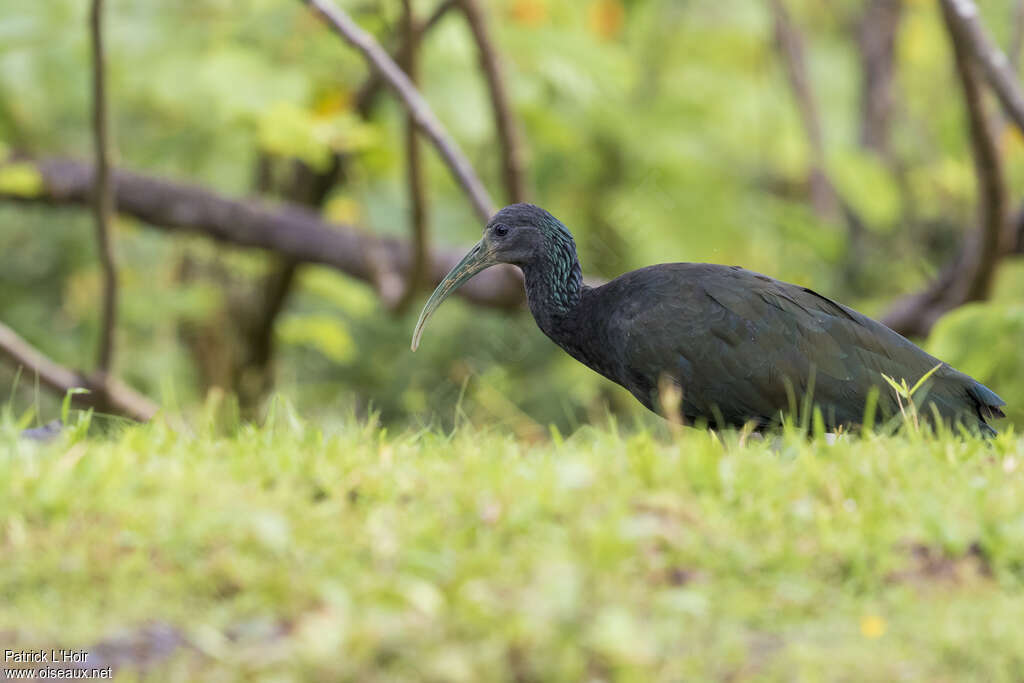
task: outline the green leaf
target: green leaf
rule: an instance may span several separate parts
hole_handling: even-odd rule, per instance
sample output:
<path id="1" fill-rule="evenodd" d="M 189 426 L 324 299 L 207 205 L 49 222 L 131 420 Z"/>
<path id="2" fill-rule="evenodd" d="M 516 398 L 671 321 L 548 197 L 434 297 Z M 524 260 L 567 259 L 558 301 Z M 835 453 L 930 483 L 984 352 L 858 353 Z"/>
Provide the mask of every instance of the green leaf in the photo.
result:
<path id="1" fill-rule="evenodd" d="M 898 395 L 905 397 L 907 397 L 906 392 L 907 390 L 904 382 L 902 386 L 898 383 L 891 377 L 885 373 L 881 373 L 883 378 Z"/>
<path id="2" fill-rule="evenodd" d="M 939 369 L 944 365 L 940 362 L 919 379 L 909 391 L 910 396 L 913 396 L 916 391 L 920 388 L 925 381 Z"/>
<path id="3" fill-rule="evenodd" d="M 313 131 L 314 123 L 312 113 L 290 102 L 278 102 L 259 118 L 259 144 L 265 151 L 287 157 L 297 157 L 317 169 L 325 169 L 329 161 L 329 148 L 316 139 Z"/>
<path id="4" fill-rule="evenodd" d="M 259 118 L 259 144 L 265 151 L 285 157 L 297 157 L 318 170 L 327 169 L 332 152 L 349 152 L 364 149 L 376 143 L 377 139 L 374 127 L 360 122 L 350 112 L 344 111 L 325 116 L 316 114 L 291 102 L 277 102 Z"/>
<path id="5" fill-rule="evenodd" d="M 280 324 L 277 333 L 285 343 L 312 348 L 338 364 L 349 364 L 356 355 L 356 346 L 347 328 L 342 321 L 329 315 L 320 314 L 290 316 Z"/>
<path id="6" fill-rule="evenodd" d="M 39 196 L 43 193 L 45 186 L 42 175 L 36 167 L 30 163 L 19 162 L 0 166 L 0 194 L 11 195 L 18 197 L 30 198 Z"/>
<path id="7" fill-rule="evenodd" d="M 78 395 L 89 394 L 90 390 L 83 388 L 71 388 L 66 392 L 62 401 L 61 412 L 61 422 L 67 425 L 71 405 L 72 397 Z"/>

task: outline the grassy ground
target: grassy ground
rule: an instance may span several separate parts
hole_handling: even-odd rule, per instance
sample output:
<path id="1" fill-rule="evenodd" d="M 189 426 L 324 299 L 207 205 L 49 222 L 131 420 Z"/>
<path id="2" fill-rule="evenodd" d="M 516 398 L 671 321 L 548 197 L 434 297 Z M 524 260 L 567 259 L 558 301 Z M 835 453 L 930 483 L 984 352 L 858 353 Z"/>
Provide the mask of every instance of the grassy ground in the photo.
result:
<path id="1" fill-rule="evenodd" d="M 349 423 L 328 434 L 281 417 L 270 428 L 243 428 L 231 435 L 166 423 L 128 429 L 108 438 L 85 437 L 73 430 L 50 446 L 18 441 L 9 419 L 0 439 L 0 648 L 87 648 L 96 664 L 113 663 L 124 677 L 194 680 L 873 680 L 1020 680 L 1024 666 L 1024 440 L 1007 434 L 990 443 L 952 438 L 874 437 L 831 444 L 790 435 L 766 443 L 687 430 L 673 438 L 586 428 L 572 437 L 527 446 L 501 434 L 464 427 L 451 436 L 429 433 L 391 435 L 372 425 Z"/>

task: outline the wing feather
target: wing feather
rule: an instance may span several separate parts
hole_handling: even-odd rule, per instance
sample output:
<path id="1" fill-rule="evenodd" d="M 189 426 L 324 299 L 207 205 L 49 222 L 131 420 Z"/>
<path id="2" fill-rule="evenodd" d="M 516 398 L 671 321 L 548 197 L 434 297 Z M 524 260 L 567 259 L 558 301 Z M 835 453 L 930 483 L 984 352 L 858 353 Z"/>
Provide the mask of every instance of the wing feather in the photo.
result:
<path id="1" fill-rule="evenodd" d="M 681 388 L 686 417 L 715 420 L 717 414 L 733 425 L 753 420 L 767 425 L 789 410 L 791 393 L 801 397 L 813 387 L 813 400 L 822 407 L 830 425 L 861 422 L 870 388 L 878 387 L 882 413 L 895 412 L 896 403 L 882 373 L 912 384 L 940 362 L 889 328 L 808 288 L 788 284 L 741 268 L 696 264 L 665 264 L 632 272 L 601 288 L 608 299 L 593 304 L 613 308 L 600 339 L 620 363 L 606 373 L 631 390 L 644 404 L 657 410 L 656 392 L 660 377 L 667 375 Z M 995 415 L 1002 402 L 994 393 L 944 363 L 930 381 L 928 398 L 946 419 L 956 419 L 971 411 L 981 417 L 980 402 Z"/>

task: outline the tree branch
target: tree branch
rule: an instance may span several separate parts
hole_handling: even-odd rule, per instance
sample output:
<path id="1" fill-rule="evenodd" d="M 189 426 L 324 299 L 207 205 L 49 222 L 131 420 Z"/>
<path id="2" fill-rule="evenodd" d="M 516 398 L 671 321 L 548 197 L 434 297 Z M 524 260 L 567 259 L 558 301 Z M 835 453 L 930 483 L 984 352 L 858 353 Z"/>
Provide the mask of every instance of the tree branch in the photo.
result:
<path id="1" fill-rule="evenodd" d="M 828 170 L 823 128 L 806 63 L 803 37 L 793 20 L 783 0 L 768 0 L 773 17 L 776 46 L 783 64 L 811 152 L 809 182 L 811 203 L 816 215 L 822 220 L 836 222 L 842 220 L 847 230 L 849 254 L 843 265 L 842 275 L 853 290 L 861 289 L 864 255 L 865 223 L 854 206 L 841 196 Z"/>
<path id="2" fill-rule="evenodd" d="M 113 189 L 111 185 L 110 161 L 109 120 L 105 81 L 105 59 L 102 24 L 103 16 L 103 0 L 92 0 L 90 17 L 93 87 L 93 127 L 95 151 L 96 176 L 94 206 L 97 244 L 103 273 L 103 287 L 101 325 L 97 365 L 101 377 L 110 373 L 113 360 L 117 305 L 117 271 L 110 224 L 113 211 Z"/>
<path id="3" fill-rule="evenodd" d="M 459 147 L 447 133 L 425 100 L 398 66 L 372 36 L 359 27 L 348 14 L 328 0 L 301 0 L 318 12 L 343 39 L 361 52 L 373 68 L 379 72 L 386 82 L 395 92 L 419 128 L 434 145 L 457 181 L 465 191 L 478 215 L 482 220 L 486 220 L 494 213 L 494 205 L 486 189 Z"/>
<path id="4" fill-rule="evenodd" d="M 223 374 L 207 384 L 207 388 L 218 385 L 237 394 L 241 414 L 248 419 L 255 418 L 262 401 L 273 386 L 274 376 L 273 368 L 276 320 L 284 310 L 300 271 L 299 263 L 287 258 L 276 258 L 255 288 L 242 287 L 249 294 L 227 297 L 226 304 L 229 319 L 237 332 L 237 338 L 222 333 L 223 321 L 215 324 L 183 326 L 199 367 L 205 369 L 212 365 L 222 366 Z M 292 202 L 319 209 L 342 173 L 345 156 L 332 153 L 329 166 L 322 170 L 315 170 L 299 159 L 281 159 L 262 153 L 258 156 L 255 188 L 261 196 L 277 194 Z M 224 353 L 225 360 L 211 362 L 209 357 L 216 340 L 237 348 L 236 353 Z M 216 265 L 210 274 L 220 284 L 227 285 L 231 278 Z M 287 171 L 285 179 L 276 178 L 275 166 L 282 166 Z M 204 375 L 213 380 L 214 373 L 207 371 Z M 182 274 L 190 273 L 190 269 L 182 269 Z"/>
<path id="5" fill-rule="evenodd" d="M 985 107 L 977 60 L 973 58 L 971 40 L 959 9 L 952 3 L 943 0 L 942 8 L 967 111 L 972 154 L 978 188 L 978 228 L 968 234 L 958 255 L 929 287 L 898 302 L 883 320 L 886 325 L 905 335 L 926 335 L 942 314 L 964 303 L 986 299 L 989 295 L 999 260 L 1009 251 L 1011 238 L 1007 218 L 1008 202 L 1004 173 L 994 126 Z"/>
<path id="6" fill-rule="evenodd" d="M 896 37 L 900 24 L 902 12 L 902 0 L 870 0 L 858 25 L 858 41 L 862 65 L 861 110 L 860 140 L 862 145 L 884 157 L 888 157 L 889 126 L 893 104 L 893 79 Z"/>
<path id="7" fill-rule="evenodd" d="M 297 275 L 298 265 L 295 261 L 288 260 L 276 265 L 263 280 L 260 293 L 263 305 L 259 311 L 253 325 L 253 346 L 248 364 L 263 367 L 269 364 L 273 356 L 273 333 L 276 319 L 284 309 L 287 299 Z"/>
<path id="8" fill-rule="evenodd" d="M 1021 206 L 1011 220 L 1011 228 L 1010 253 L 1014 255 L 1024 255 L 1024 206 Z"/>
<path id="9" fill-rule="evenodd" d="M 76 405 L 92 407 L 102 412 L 109 412 L 140 421 L 148 421 L 158 411 L 158 406 L 126 385 L 111 377 L 92 379 L 54 362 L 29 344 L 6 325 L 0 323 L 0 356 L 6 357 L 17 366 L 24 368 L 37 377 L 42 385 L 62 396 L 72 389 L 85 388 L 90 390 L 90 394 L 78 394 L 73 398 Z"/>
<path id="10" fill-rule="evenodd" d="M 1015 75 L 1019 75 L 1019 64 L 1021 56 L 1021 52 L 1024 47 L 1024 0 L 1017 0 L 1014 4 L 1012 32 L 1008 48 L 1009 69 Z"/>
<path id="11" fill-rule="evenodd" d="M 1019 76 L 1019 65 L 1022 47 L 1024 47 L 1024 0 L 1016 0 L 1013 7 L 1011 31 L 1007 46 L 1008 68 L 1015 78 Z M 1006 138 L 1004 134 L 1006 129 L 1011 123 L 1009 116 L 1002 110 L 999 119 L 999 126 L 998 137 L 1005 144 Z"/>
<path id="12" fill-rule="evenodd" d="M 828 175 L 827 170 L 823 131 L 805 61 L 803 40 L 782 0 L 768 0 L 773 17 L 775 40 L 785 69 L 811 151 L 811 166 L 810 179 L 812 204 L 819 217 L 832 219 L 837 218 L 840 204 L 834 185 Z"/>
<path id="13" fill-rule="evenodd" d="M 461 5 L 477 46 L 481 69 L 485 75 L 495 120 L 495 128 L 501 143 L 503 177 L 508 198 L 511 203 L 523 202 L 526 198 L 523 155 L 519 132 L 512 112 L 512 108 L 504 80 L 502 66 L 492 40 L 485 11 L 477 0 L 461 0 Z"/>
<path id="14" fill-rule="evenodd" d="M 954 25 L 964 48 L 979 65 L 985 78 L 996 94 L 1006 114 L 1023 133 L 1024 131 L 1024 95 L 1008 58 L 997 46 L 980 21 L 979 11 L 973 0 L 940 0 L 947 23 Z"/>
<path id="15" fill-rule="evenodd" d="M 395 311 L 404 311 L 411 303 L 425 277 L 429 246 L 428 242 L 427 203 L 425 192 L 425 183 L 420 143 L 414 117 L 407 113 L 406 117 L 405 136 L 407 183 L 411 214 L 410 221 L 412 237 L 413 263 L 399 300 L 392 303 Z M 423 29 L 417 22 L 411 0 L 403 0 L 403 65 L 405 72 L 413 86 L 417 85 L 419 74 L 419 48 Z"/>
<path id="16" fill-rule="evenodd" d="M 270 207 L 256 203 L 225 198 L 202 187 L 169 181 L 117 169 L 114 174 L 116 206 L 121 213 L 132 216 L 154 227 L 199 235 L 236 246 L 266 249 L 298 262 L 324 265 L 371 284 L 376 282 L 376 269 L 383 265 L 390 273 L 403 274 L 409 271 L 413 256 L 408 244 L 398 239 L 378 238 L 351 226 L 326 223 L 316 212 L 292 204 Z M 66 159 L 50 159 L 32 163 L 32 167 L 39 173 L 41 189 L 32 196 L 0 191 L 0 199 L 55 205 L 88 206 L 93 189 L 93 170 L 88 164 Z M 513 266 L 496 266 L 479 274 L 456 292 L 477 305 L 505 309 L 519 308 L 525 300 L 521 272 Z M 465 249 L 434 249 L 430 253 L 428 279 L 436 285 L 464 255 Z"/>
<path id="17" fill-rule="evenodd" d="M 385 82 L 380 73 L 373 69 L 357 92 L 354 106 L 363 118 L 367 118 L 378 96 L 382 92 Z M 431 31 L 446 16 L 449 11 L 458 5 L 459 0 L 442 0 L 423 24 L 420 32 L 421 36 Z M 408 46 L 402 43 L 395 54 L 394 61 L 399 64 L 405 63 Z"/>

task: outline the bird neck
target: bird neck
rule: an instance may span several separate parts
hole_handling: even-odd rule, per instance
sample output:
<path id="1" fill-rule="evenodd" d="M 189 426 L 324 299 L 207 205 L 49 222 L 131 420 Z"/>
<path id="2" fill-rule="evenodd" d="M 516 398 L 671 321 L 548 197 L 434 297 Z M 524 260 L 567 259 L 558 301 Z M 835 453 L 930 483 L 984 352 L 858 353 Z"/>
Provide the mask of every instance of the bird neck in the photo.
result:
<path id="1" fill-rule="evenodd" d="M 551 337 L 559 321 L 567 317 L 579 303 L 583 286 L 582 273 L 574 243 L 570 237 L 566 239 L 555 238 L 552 245 L 537 259 L 523 266 L 526 292 L 530 310 L 541 329 Z"/>

